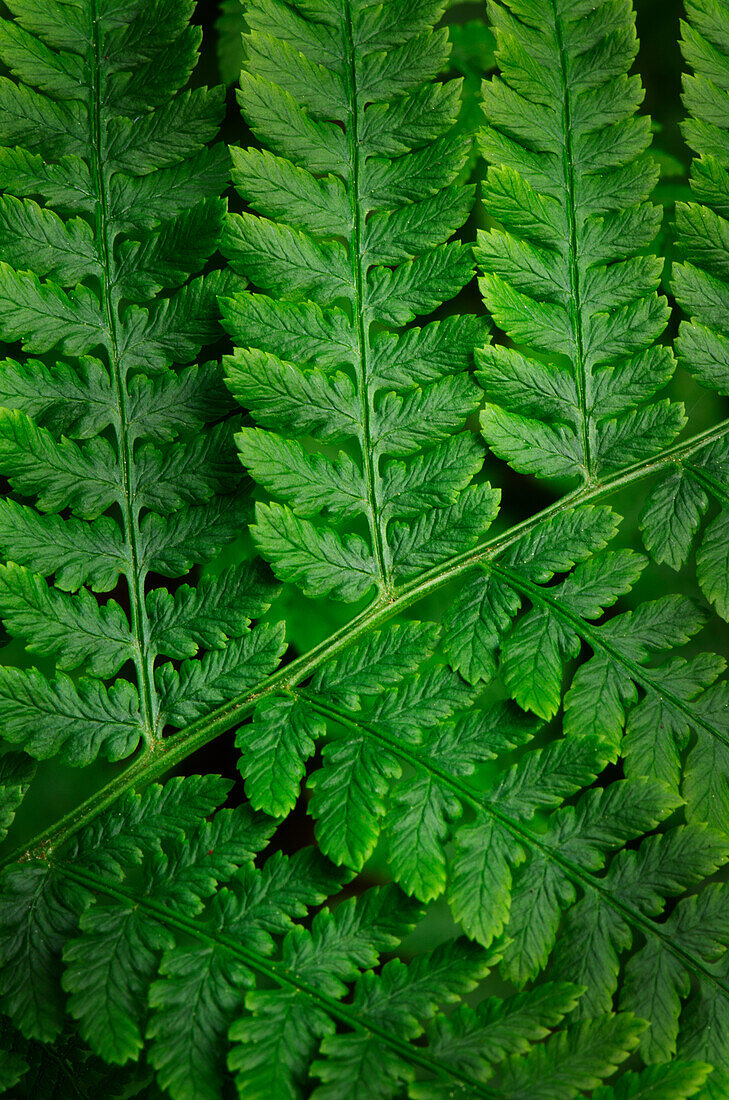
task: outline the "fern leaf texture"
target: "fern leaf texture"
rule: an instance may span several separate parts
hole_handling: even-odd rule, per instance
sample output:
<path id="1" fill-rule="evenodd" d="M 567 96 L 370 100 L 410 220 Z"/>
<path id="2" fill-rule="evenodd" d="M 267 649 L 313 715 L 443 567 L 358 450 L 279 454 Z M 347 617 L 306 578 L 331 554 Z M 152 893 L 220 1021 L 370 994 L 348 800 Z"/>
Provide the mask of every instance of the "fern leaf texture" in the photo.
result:
<path id="1" fill-rule="evenodd" d="M 183 722 L 238 674 L 245 650 L 250 668 L 275 661 L 280 643 L 270 632 L 259 644 L 246 633 L 250 617 L 266 606 L 266 582 L 240 570 L 169 592 L 162 584 L 211 557 L 235 532 L 241 519 L 241 493 L 236 491 L 229 402 L 215 363 L 195 362 L 202 346 L 218 336 L 216 297 L 232 280 L 222 269 L 200 274 L 219 242 L 225 207 L 218 195 L 227 174 L 227 153 L 214 140 L 223 109 L 220 90 L 184 90 L 200 47 L 200 30 L 188 25 L 193 5 L 163 3 L 39 5 L 18 0 L 0 26 L 0 54 L 11 73 L 0 85 L 0 336 L 18 351 L 0 367 L 0 468 L 13 489 L 0 505 L 0 544 L 7 561 L 0 575 L 0 606 L 7 631 L 23 641 L 39 667 L 0 669 L 0 717 L 5 737 L 39 759 L 55 755 L 74 765 L 89 763 L 100 752 L 113 761 L 157 742 L 166 724 Z"/>
<path id="2" fill-rule="evenodd" d="M 645 113 L 631 0 L 492 0 L 482 14 L 446 0 L 223 0 L 213 38 L 192 0 L 8 0 L 0 17 L 0 1093 L 13 1100 L 727 1100 L 729 1098 L 729 420 L 710 424 L 699 391 L 715 409 L 729 395 L 729 4 L 686 0 L 684 134 L 693 154 L 690 189 L 678 181 L 676 251 L 667 277 L 684 320 L 668 329 L 672 303 L 657 252 L 671 231 L 653 199 L 659 167 Z M 229 94 L 238 144 L 226 150 L 226 87 L 205 88 L 199 75 L 217 64 Z"/>
<path id="3" fill-rule="evenodd" d="M 661 211 L 648 201 L 659 169 L 646 150 L 650 140 L 649 119 L 635 115 L 643 96 L 639 77 L 626 75 L 638 48 L 629 2 L 610 0 L 599 5 L 551 0 L 547 2 L 492 4 L 489 10 L 495 31 L 500 74 L 485 85 L 484 109 L 488 122 L 479 140 L 489 167 L 484 190 L 485 208 L 498 225 L 479 235 L 478 258 L 484 270 L 480 283 L 486 307 L 515 346 L 488 346 L 479 353 L 480 378 L 489 398 L 481 419 L 488 446 L 520 472 L 551 478 L 580 478 L 588 483 L 601 473 L 645 458 L 670 443 L 684 423 L 681 405 L 652 399 L 674 372 L 671 350 L 655 343 L 668 321 L 667 304 L 656 292 L 663 261 L 645 251 L 658 230 Z"/>
<path id="4" fill-rule="evenodd" d="M 233 150 L 235 184 L 248 209 L 228 219 L 223 251 L 253 287 L 224 301 L 226 324 L 241 346 L 227 364 L 228 385 L 256 421 L 237 435 L 242 462 L 273 499 L 258 505 L 253 533 L 259 548 L 281 578 L 299 584 L 307 595 L 357 600 L 374 588 L 382 592 L 475 541 L 494 519 L 499 495 L 485 483 L 469 484 L 483 463 L 482 450 L 470 434 L 458 431 L 477 404 L 477 392 L 465 373 L 482 325 L 472 317 L 448 317 L 401 329 L 458 293 L 472 275 L 470 248 L 451 237 L 468 216 L 474 192 L 457 178 L 469 154 L 470 140 L 452 127 L 458 111 L 459 81 L 433 82 L 448 57 L 447 32 L 432 28 L 444 8 L 441 3 L 373 5 L 341 0 L 296 10 L 277 0 L 248 5 L 245 65 L 239 95 L 243 116 L 264 148 Z"/>
<path id="5" fill-rule="evenodd" d="M 729 254 L 727 231 L 727 201 L 729 141 L 726 116 L 718 110 L 726 92 L 724 71 L 729 53 L 726 37 L 729 21 L 723 9 L 699 3 L 687 5 L 682 42 L 684 57 L 693 72 L 684 76 L 684 101 L 688 114 L 683 126 L 685 138 L 695 155 L 691 169 L 692 201 L 676 203 L 676 233 L 678 249 L 683 261 L 673 267 L 673 291 L 688 319 L 682 320 L 676 345 L 679 360 L 701 386 L 720 394 L 727 394 L 727 319 L 722 303 L 727 293 L 727 258 Z M 723 619 L 729 618 L 729 563 L 727 555 L 729 468 L 726 440 L 722 437 L 712 440 L 687 462 L 677 461 L 651 493 L 643 511 L 641 522 L 645 546 L 656 560 L 678 570 L 686 565 L 692 546 L 695 550 L 696 576 L 702 592 Z"/>
<path id="6" fill-rule="evenodd" d="M 559 1066 L 565 1079 L 555 1097 L 568 1097 L 608 1076 L 636 1045 L 646 1025 L 629 1013 L 598 1015 L 584 1024 L 558 1029 L 580 998 L 580 986 L 559 981 L 510 999 L 489 998 L 474 1011 L 463 1006 L 451 1017 L 441 1010 L 470 991 L 499 957 L 463 939 L 449 940 L 407 965 L 391 955 L 419 917 L 418 906 L 394 887 L 368 891 L 331 909 L 321 908 L 308 926 L 302 919 L 351 877 L 308 848 L 287 859 L 279 853 L 256 867 L 251 860 L 272 834 L 273 821 L 243 808 L 215 810 L 230 785 L 214 776 L 175 779 L 125 800 L 111 815 L 101 817 L 49 866 L 10 869 L 4 876 L 6 972 L 24 973 L 23 946 L 34 941 L 45 953 L 42 986 L 21 982 L 9 995 L 25 1032 L 49 1039 L 60 1028 L 63 990 L 85 1041 L 105 1061 L 122 1064 L 138 1056 L 145 1028 L 158 1083 L 177 1100 L 217 1100 L 222 1091 L 226 1057 L 242 1097 L 279 1098 L 301 1095 L 310 1072 L 317 1081 L 314 1096 L 394 1098 L 404 1086 L 414 1099 L 447 1095 L 447 1089 L 487 1098 L 528 1096 L 542 1074 Z M 21 918 L 23 936 L 10 932 L 7 917 Z M 547 1045 L 530 1048 L 556 1027 Z M 576 1054 L 583 1044 L 590 1056 Z"/>

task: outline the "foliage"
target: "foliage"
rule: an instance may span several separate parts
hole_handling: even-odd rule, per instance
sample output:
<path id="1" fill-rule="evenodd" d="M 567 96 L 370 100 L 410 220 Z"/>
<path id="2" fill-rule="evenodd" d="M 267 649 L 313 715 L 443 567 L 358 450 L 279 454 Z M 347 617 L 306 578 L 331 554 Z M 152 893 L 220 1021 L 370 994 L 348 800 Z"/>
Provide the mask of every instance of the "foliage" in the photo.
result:
<path id="1" fill-rule="evenodd" d="M 225 98 L 193 77 L 202 38 L 188 0 L 9 0 L 0 28 L 0 286 L 0 468 L 9 486 L 0 506 L 0 613 L 9 640 L 0 674 L 0 830 L 10 832 L 0 884 L 0 1091 L 13 1097 L 114 1095 L 181 1100 L 325 1100 L 478 1097 L 506 1100 L 721 1100 L 729 1094 L 729 734 L 722 621 L 729 617 L 727 421 L 691 424 L 692 393 L 729 394 L 729 12 L 712 0 L 688 0 L 682 38 L 692 200 L 677 204 L 671 286 L 683 316 L 673 350 L 655 242 L 662 211 L 650 202 L 658 172 L 634 61 L 638 49 L 630 0 L 501 0 L 488 5 L 488 25 L 442 0 L 258 0 L 220 5 L 215 46 L 225 83 L 234 79 L 243 28 L 243 65 L 237 97 L 250 146 L 216 144 Z M 49 782 L 73 769 L 92 793 L 33 833 L 28 814 Z M 493 63 L 499 68 L 483 85 L 481 228 L 472 249 L 475 76 Z M 231 776 L 225 760 L 192 756 L 218 739 L 236 753 Z M 486 314 L 468 295 L 476 265 Z M 302 652 L 297 615 L 317 641 Z"/>

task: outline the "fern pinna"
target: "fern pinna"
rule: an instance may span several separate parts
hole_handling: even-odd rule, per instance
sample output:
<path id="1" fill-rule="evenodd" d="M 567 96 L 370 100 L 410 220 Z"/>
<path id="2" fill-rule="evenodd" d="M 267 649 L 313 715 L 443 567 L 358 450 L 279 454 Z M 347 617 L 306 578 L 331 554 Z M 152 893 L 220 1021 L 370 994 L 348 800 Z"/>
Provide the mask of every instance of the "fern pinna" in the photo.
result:
<path id="1" fill-rule="evenodd" d="M 494 518 L 498 496 L 488 485 L 468 485 L 483 463 L 483 451 L 470 433 L 456 433 L 477 403 L 477 392 L 465 372 L 481 325 L 474 317 L 450 317 L 402 332 L 395 330 L 455 295 L 473 275 L 469 248 L 450 238 L 468 216 L 474 192 L 457 181 L 471 142 L 453 127 L 458 110 L 459 81 L 432 83 L 448 56 L 447 31 L 431 29 L 444 5 L 438 1 L 419 4 L 392 4 L 380 15 L 371 5 L 325 4 L 314 23 L 282 3 L 249 4 L 246 10 L 246 57 L 239 98 L 247 123 L 268 149 L 233 150 L 234 183 L 253 211 L 229 218 L 223 249 L 232 265 L 260 289 L 224 301 L 226 323 L 240 347 L 228 363 L 228 385 L 261 427 L 245 428 L 236 436 L 242 459 L 252 476 L 277 498 L 257 507 L 253 538 L 282 579 L 299 582 L 306 594 L 356 600 L 376 586 L 381 592 L 470 545 Z M 358 516 L 367 522 L 367 538 L 355 532 Z M 339 446 L 334 454 L 313 441 Z M 284 437 L 270 429 L 283 425 Z"/>
<path id="2" fill-rule="evenodd" d="M 252 144 L 226 152 L 216 141 L 224 94 L 187 85 L 201 45 L 190 4 L 167 0 L 12 0 L 0 28 L 0 54 L 11 75 L 0 82 L 0 334 L 9 346 L 0 369 L 0 464 L 10 486 L 0 507 L 0 614 L 14 643 L 0 677 L 0 829 L 28 810 L 52 767 L 128 759 L 88 799 L 31 837 L 21 815 L 0 884 L 0 1088 L 12 1097 L 113 1095 L 182 1100 L 488 1097 L 492 1100 L 725 1100 L 729 1093 L 727 690 L 723 656 L 704 651 L 700 631 L 727 614 L 725 421 L 678 440 L 687 416 L 667 388 L 675 368 L 653 244 L 661 213 L 649 200 L 657 175 L 634 62 L 637 44 L 629 0 L 502 0 L 473 31 L 474 54 L 493 40 L 499 72 L 485 83 L 479 149 L 485 165 L 475 257 L 469 244 L 473 112 L 451 75 L 445 0 L 253 0 L 222 5 L 219 51 L 227 72 L 244 29 L 239 102 Z M 700 386 L 726 394 L 729 10 L 712 0 L 690 0 L 683 36 L 693 199 L 677 206 L 672 288 L 684 313 L 675 353 Z M 643 485 L 642 541 L 657 563 L 683 567 L 696 543 L 696 575 L 668 594 L 614 508 Z M 234 730 L 241 786 L 215 775 L 170 775 L 200 747 Z M 548 506 L 530 515 L 503 464 L 542 481 Z M 475 258 L 489 319 L 455 311 Z M 228 330 L 236 347 L 221 367 L 200 354 Z M 306 810 L 316 847 L 276 828 L 293 811 L 298 832 Z M 236 211 L 226 217 L 223 196 L 231 169 Z"/>

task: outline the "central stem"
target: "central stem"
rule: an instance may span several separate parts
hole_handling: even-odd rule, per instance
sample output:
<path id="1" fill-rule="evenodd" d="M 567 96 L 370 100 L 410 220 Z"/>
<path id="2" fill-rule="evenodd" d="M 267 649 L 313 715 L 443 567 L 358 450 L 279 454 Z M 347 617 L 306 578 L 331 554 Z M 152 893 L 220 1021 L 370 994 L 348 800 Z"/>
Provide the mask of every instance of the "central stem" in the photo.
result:
<path id="1" fill-rule="evenodd" d="M 585 361 L 582 325 L 582 308 L 579 264 L 578 259 L 579 244 L 575 200 L 572 139 L 572 117 L 566 54 L 556 0 L 551 0 L 555 33 L 559 53 L 563 89 L 562 120 L 563 175 L 567 216 L 569 229 L 568 242 L 568 257 L 570 292 L 569 312 L 574 356 L 573 363 L 575 381 L 580 409 L 580 423 L 579 428 L 586 482 L 592 482 L 594 475 L 594 462 L 591 449 L 589 404 L 591 387 L 591 379 Z"/>
<path id="2" fill-rule="evenodd" d="M 378 577 L 378 586 L 382 594 L 390 594 L 392 590 L 386 535 L 381 522 L 380 501 L 381 482 L 377 457 L 372 454 L 370 424 L 374 413 L 370 383 L 368 355 L 368 336 L 369 320 L 367 316 L 366 287 L 362 261 L 362 225 L 360 193 L 359 109 L 354 45 L 350 9 L 346 3 L 344 23 L 344 41 L 346 53 L 346 77 L 348 89 L 348 123 L 346 128 L 348 138 L 350 173 L 348 184 L 351 211 L 352 231 L 349 249 L 353 288 L 353 318 L 357 332 L 358 354 L 356 366 L 362 428 L 360 442 L 367 493 L 367 516 Z"/>
<path id="3" fill-rule="evenodd" d="M 149 748 L 155 743 L 158 718 L 158 704 L 153 678 L 153 655 L 150 645 L 150 633 L 145 601 L 145 570 L 139 562 L 139 528 L 132 472 L 134 463 L 133 441 L 129 427 L 127 404 L 126 373 L 119 350 L 117 331 L 117 313 L 112 290 L 115 280 L 115 261 L 109 230 L 108 200 L 102 152 L 105 136 L 101 118 L 102 106 L 101 46 L 99 38 L 97 0 L 91 0 L 92 81 L 89 113 L 91 128 L 89 160 L 96 201 L 96 233 L 101 271 L 101 295 L 108 335 L 107 350 L 116 399 L 117 413 L 115 427 L 122 482 L 121 507 L 125 543 L 128 551 L 128 559 L 125 571 L 128 585 L 132 633 L 134 640 L 134 662 L 137 675 L 145 743 Z"/>

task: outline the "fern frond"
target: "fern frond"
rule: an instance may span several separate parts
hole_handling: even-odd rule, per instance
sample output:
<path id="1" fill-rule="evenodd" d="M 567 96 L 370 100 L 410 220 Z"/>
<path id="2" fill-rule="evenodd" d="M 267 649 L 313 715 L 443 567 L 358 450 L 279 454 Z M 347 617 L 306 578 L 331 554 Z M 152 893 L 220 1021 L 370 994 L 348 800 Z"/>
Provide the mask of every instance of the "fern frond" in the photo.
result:
<path id="1" fill-rule="evenodd" d="M 726 801 L 729 742 L 724 715 L 728 684 L 719 678 L 727 665 L 723 657 L 708 652 L 687 659 L 672 652 L 687 643 L 708 622 L 705 610 L 684 597 L 666 596 L 595 623 L 622 596 L 630 592 L 646 567 L 646 559 L 631 551 L 604 550 L 617 528 L 617 517 L 606 507 L 584 506 L 561 512 L 473 573 L 444 616 L 443 648 L 450 662 L 471 684 L 491 679 L 499 669 L 506 691 L 519 705 L 547 721 L 564 708 L 563 728 L 566 736 L 593 736 L 624 756 L 627 776 L 654 776 L 685 798 L 690 821 L 704 821 L 723 831 L 727 828 Z M 577 657 L 587 657 L 572 674 L 569 663 Z M 519 615 L 525 599 L 532 609 Z"/>
<path id="2" fill-rule="evenodd" d="M 473 318 L 447 318 L 403 331 L 397 328 L 429 313 L 459 291 L 472 276 L 470 249 L 450 239 L 468 216 L 473 190 L 454 182 L 469 153 L 470 139 L 451 130 L 458 110 L 459 82 L 432 83 L 449 54 L 446 32 L 432 30 L 444 4 L 373 6 L 348 0 L 291 7 L 278 0 L 256 0 L 247 6 L 246 60 L 239 97 L 244 116 L 266 149 L 233 150 L 235 186 L 251 210 L 228 219 L 224 248 L 235 270 L 244 274 L 257 288 L 223 302 L 227 326 L 241 346 L 227 364 L 229 386 L 260 427 L 244 428 L 236 436 L 243 464 L 275 500 L 258 506 L 253 533 L 259 548 L 281 578 L 296 582 L 308 595 L 357 600 L 376 586 L 382 591 L 474 542 L 495 516 L 498 495 L 485 484 L 469 485 L 482 464 L 482 450 L 469 434 L 456 434 L 476 404 L 476 392 L 464 373 L 483 326 Z"/>
<path id="3" fill-rule="evenodd" d="M 27 1037 L 49 1038 L 61 1029 L 64 988 L 69 994 L 68 1007 L 89 1047 L 110 1062 L 122 1064 L 139 1056 L 145 1032 L 158 1083 L 176 1100 L 219 1100 L 230 1031 L 230 1064 L 242 1097 L 296 1096 L 308 1080 L 319 1079 L 319 1095 L 395 1098 L 405 1086 L 413 1097 L 441 1097 L 445 1086 L 488 1098 L 525 1095 L 548 1066 L 562 1066 L 563 1078 L 553 1097 L 571 1097 L 609 1076 L 635 1046 L 646 1025 L 629 1014 L 603 1016 L 554 1036 L 546 1046 L 531 1048 L 574 1009 L 581 989 L 567 982 L 548 985 L 504 1002 L 494 998 L 447 1019 L 440 1009 L 467 993 L 498 957 L 464 940 L 449 940 L 407 965 L 393 958 L 376 971 L 379 960 L 391 954 L 419 917 L 418 907 L 393 887 L 372 891 L 317 913 L 308 927 L 301 919 L 350 877 L 306 848 L 289 859 L 278 854 L 257 867 L 252 860 L 270 836 L 274 822 L 245 808 L 216 810 L 230 784 L 212 776 L 178 779 L 127 798 L 50 862 L 15 866 L 4 873 L 0 918 L 2 954 L 0 977 L 11 1017 Z M 28 982 L 24 952 L 31 941 L 41 949 Z M 498 1089 L 484 1083 L 497 1071 L 503 1080 Z"/>
<path id="4" fill-rule="evenodd" d="M 593 1100 L 628 1100 L 632 1097 L 644 1097 L 648 1100 L 677 1100 L 684 1097 L 698 1094 L 706 1081 L 707 1067 L 698 1063 L 683 1063 L 675 1062 L 651 1067 L 639 1073 L 628 1073 L 623 1075 L 614 1086 L 600 1086 L 593 1094 Z"/>
<path id="5" fill-rule="evenodd" d="M 634 116 L 643 96 L 638 77 L 626 75 L 638 48 L 629 0 L 610 0 L 599 5 L 551 0 L 547 3 L 508 1 L 488 6 L 496 37 L 500 75 L 484 85 L 484 108 L 488 123 L 479 140 L 489 167 L 484 189 L 485 210 L 497 225 L 479 235 L 478 260 L 484 270 L 480 283 L 487 310 L 518 347 L 488 346 L 478 353 L 479 376 L 490 400 L 481 416 L 484 435 L 491 449 L 521 473 L 593 481 L 598 474 L 645 458 L 670 443 L 684 423 L 681 405 L 650 399 L 670 378 L 675 366 L 669 349 L 655 344 L 667 322 L 668 306 L 656 294 L 662 262 L 644 251 L 659 229 L 660 210 L 647 202 L 659 170 L 645 152 L 650 142 L 649 119 Z"/>
<path id="6" fill-rule="evenodd" d="M 0 669 L 0 715 L 4 736 L 38 758 L 58 754 L 69 763 L 86 764 L 100 753 L 116 760 L 158 740 L 165 723 L 220 697 L 221 679 L 237 683 L 234 670 L 251 646 L 275 664 L 279 649 L 249 641 L 249 617 L 264 610 L 271 586 L 245 571 L 203 581 L 197 592 L 183 585 L 173 599 L 154 574 L 175 577 L 210 557 L 236 532 L 242 497 L 233 493 L 230 404 L 215 364 L 185 366 L 218 334 L 215 297 L 232 283 L 222 270 L 201 276 L 220 237 L 225 206 L 217 196 L 226 179 L 226 153 L 204 147 L 215 136 L 223 105 L 220 90 L 183 90 L 199 51 L 200 30 L 188 26 L 192 4 L 104 5 L 91 0 L 71 6 L 18 0 L 9 5 L 14 18 L 0 22 L 0 56 L 17 80 L 0 79 L 0 335 L 37 358 L 7 358 L 0 366 L 0 466 L 14 492 L 0 503 L 0 546 L 9 563 L 0 569 L 0 608 L 8 631 L 25 642 L 28 652 L 54 659 L 58 673 L 50 682 L 39 669 Z M 157 656 L 193 659 L 199 647 L 216 656 L 158 669 Z M 207 693 L 198 687 L 199 668 L 217 662 Z"/>
<path id="7" fill-rule="evenodd" d="M 694 73 L 684 77 L 684 101 L 690 115 L 682 125 L 686 140 L 696 155 L 691 168 L 691 185 L 695 201 L 676 203 L 676 232 L 679 249 L 686 262 L 673 266 L 673 289 L 678 302 L 690 319 L 682 321 L 675 345 L 680 361 L 701 385 L 722 394 L 729 393 L 729 333 L 724 305 L 729 274 L 729 174 L 729 137 L 726 112 L 721 106 L 726 93 L 729 17 L 720 7 L 700 2 L 687 4 L 688 21 L 683 24 L 682 50 Z M 651 492 L 642 513 L 641 524 L 645 545 L 655 559 L 679 570 L 686 562 L 693 545 L 696 549 L 696 576 L 703 593 L 723 618 L 729 620 L 729 450 L 725 440 L 719 439 L 685 463 L 679 461 Z M 711 504 L 712 517 L 700 536 L 704 516 Z"/>
<path id="8" fill-rule="evenodd" d="M 185 88 L 199 50 L 189 4 L 157 0 L 12 1 L 0 28 L 0 132 L 0 337 L 17 343 L 0 369 L 0 467 L 12 487 L 0 510 L 0 615 L 27 652 L 23 668 L 0 668 L 0 721 L 9 741 L 28 750 L 0 754 L 0 831 L 12 820 L 40 757 L 73 764 L 145 753 L 11 856 L 0 880 L 0 1089 L 22 1098 L 76 1100 L 75 1075 L 95 1094 L 215 1100 L 232 1093 L 263 1100 L 451 1100 L 456 1096 L 506 1100 L 725 1100 L 729 1090 L 728 754 L 726 662 L 692 643 L 710 615 L 686 595 L 640 601 L 646 558 L 619 545 L 611 494 L 663 475 L 642 519 L 648 548 L 679 565 L 687 555 L 712 496 L 724 507 L 726 422 L 674 446 L 682 409 L 654 398 L 675 365 L 660 340 L 667 308 L 656 293 L 660 263 L 648 252 L 659 215 L 648 201 L 654 177 L 638 79 L 628 75 L 636 44 L 629 0 L 499 0 L 491 5 L 502 74 L 487 86 L 488 228 L 480 237 L 484 298 L 508 340 L 476 354 L 489 401 L 482 428 L 494 451 L 524 473 L 582 479 L 579 488 L 486 540 L 499 495 L 480 478 L 484 449 L 463 426 L 478 402 L 468 374 L 485 325 L 442 309 L 471 277 L 470 250 L 456 239 L 470 208 L 468 127 L 456 82 L 437 82 L 449 52 L 443 0 L 249 0 L 240 104 L 259 147 L 232 151 L 243 211 L 223 220 L 227 155 L 212 146 L 223 95 Z M 703 157 L 694 174 L 720 191 L 729 28 L 720 5 L 698 0 L 690 5 L 689 135 Z M 379 595 L 347 623 L 336 607 L 293 637 L 301 652 L 282 665 L 283 624 L 265 620 L 274 589 L 265 566 L 210 562 L 248 519 L 235 447 L 259 489 L 254 539 L 281 579 L 346 603 Z M 688 258 L 676 281 L 695 317 L 682 331 L 722 338 L 722 209 L 680 212 Z M 248 803 L 215 775 L 159 780 L 219 734 L 234 732 Z M 724 519 L 713 522 L 697 560 L 704 594 L 725 609 Z M 306 804 L 318 848 L 268 855 L 277 819 Z M 227 390 L 217 366 L 197 359 L 217 335 L 217 297 L 239 348 L 227 361 Z M 440 942 L 419 955 L 424 902 Z M 221 234 L 231 270 L 212 270 Z M 718 357 L 699 376 L 720 390 Z M 305 605 L 287 589 L 294 620 Z"/>
<path id="9" fill-rule="evenodd" d="M 505 703 L 482 710 L 458 678 L 441 667 L 407 672 L 396 658 L 425 628 L 412 622 L 391 633 L 384 631 L 319 673 L 310 685 L 260 705 L 253 723 L 238 734 L 247 793 L 259 809 L 281 811 L 294 803 L 306 764 L 325 732 L 329 737 L 307 783 L 313 794 L 308 804 L 320 848 L 335 862 L 359 869 L 382 838 L 391 876 L 408 892 L 427 902 L 445 893 L 454 917 L 469 935 L 487 946 L 504 933 L 507 938 L 500 965 L 504 977 L 521 987 L 549 964 L 550 973 L 586 986 L 580 1010 L 586 1017 L 609 1011 L 617 991 L 621 959 L 631 946 L 641 947 L 628 961 L 621 1006 L 652 1022 L 640 1046 L 648 1062 L 673 1058 L 679 1041 L 681 1056 L 726 1065 L 725 1029 L 694 1028 L 680 1012 L 692 979 L 696 985 L 692 1012 L 727 1012 L 725 888 L 711 885 L 689 895 L 727 859 L 726 824 L 719 803 L 725 803 L 725 769 L 707 749 L 708 736 L 725 737 L 716 699 L 713 732 L 694 743 L 680 794 L 679 748 L 706 712 L 692 704 L 687 686 L 705 659 L 675 660 L 655 673 L 640 702 L 627 682 L 618 695 L 630 714 L 626 753 L 627 779 L 609 782 L 602 771 L 617 758 L 618 743 L 604 728 L 591 729 L 585 703 L 585 725 L 571 712 L 569 735 L 536 748 L 529 746 L 541 725 Z M 682 641 L 690 627 L 688 607 L 646 608 L 611 619 L 602 629 L 633 647 L 660 645 L 659 620 Z M 400 681 L 371 698 L 367 675 L 389 659 Z M 710 819 L 720 832 L 701 823 L 661 827 L 685 802 L 689 822 Z M 614 642 L 619 668 L 609 666 L 618 684 L 630 676 L 630 661 Z M 665 725 L 652 745 L 655 779 L 646 779 L 645 760 L 634 760 Z M 495 759 L 497 771 L 485 786 L 477 777 L 478 766 Z M 602 707 L 610 719 L 609 674 L 601 673 Z M 604 655 L 600 653 L 577 671 L 590 680 Z M 677 715 L 672 701 L 686 692 L 687 700 Z M 668 918 L 660 919 L 668 900 L 678 898 Z"/>

